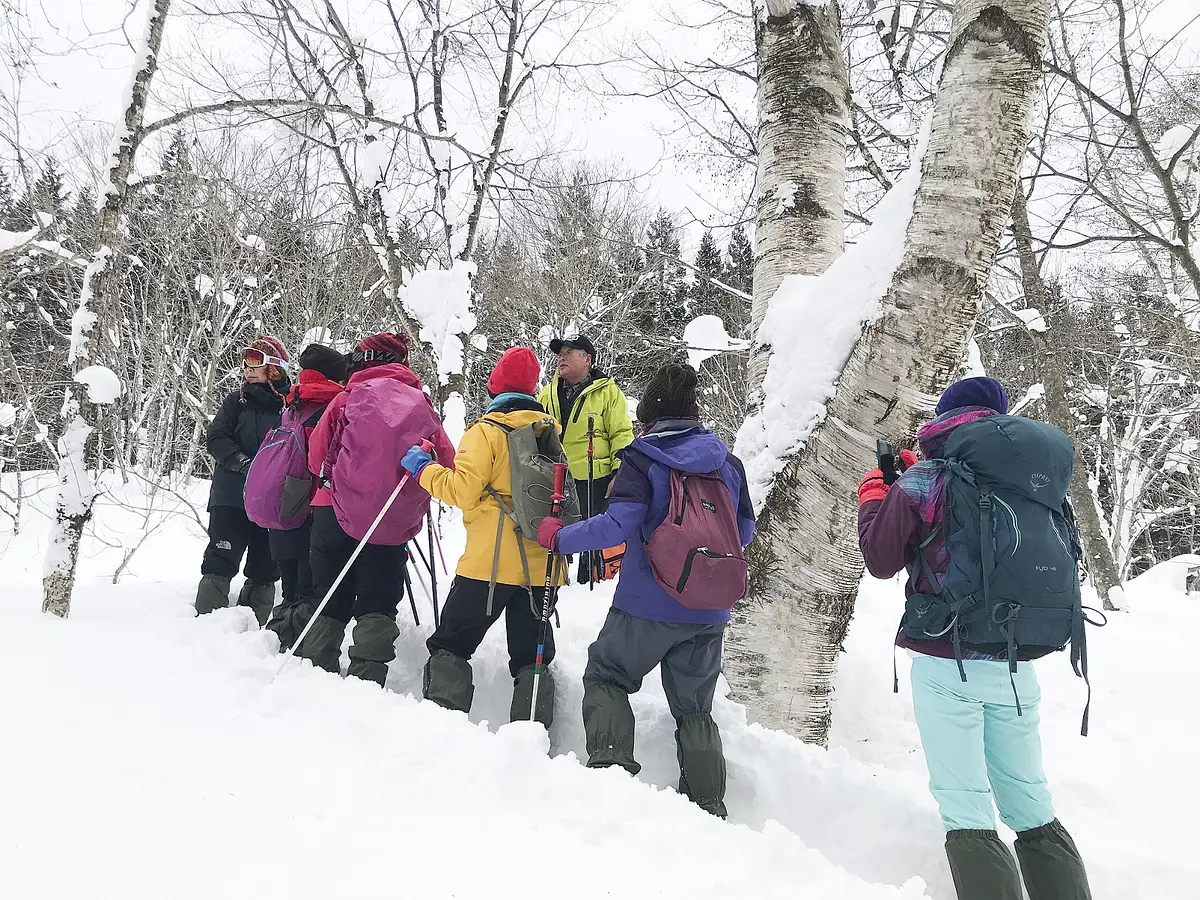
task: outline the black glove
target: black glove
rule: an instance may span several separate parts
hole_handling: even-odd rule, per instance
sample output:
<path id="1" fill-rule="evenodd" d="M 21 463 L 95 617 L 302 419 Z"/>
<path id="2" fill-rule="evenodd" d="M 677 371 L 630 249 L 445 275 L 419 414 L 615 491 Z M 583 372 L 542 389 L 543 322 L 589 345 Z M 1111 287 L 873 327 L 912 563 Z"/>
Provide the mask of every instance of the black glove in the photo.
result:
<path id="1" fill-rule="evenodd" d="M 232 471 L 239 474 L 246 474 L 251 466 L 252 458 L 244 454 L 238 453 L 231 461 L 229 466 Z"/>

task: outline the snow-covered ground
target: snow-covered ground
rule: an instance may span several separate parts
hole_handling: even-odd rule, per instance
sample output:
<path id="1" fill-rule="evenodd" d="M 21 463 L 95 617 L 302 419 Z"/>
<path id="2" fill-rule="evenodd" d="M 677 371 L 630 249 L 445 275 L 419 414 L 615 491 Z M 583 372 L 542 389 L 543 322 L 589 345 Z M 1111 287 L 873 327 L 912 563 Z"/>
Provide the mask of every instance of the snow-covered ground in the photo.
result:
<path id="1" fill-rule="evenodd" d="M 677 795 L 673 726 L 659 685 L 652 679 L 634 701 L 642 775 L 583 769 L 580 676 L 588 645 L 605 614 L 611 589 L 568 588 L 560 604 L 557 719 L 549 743 L 535 726 L 505 726 L 510 685 L 499 626 L 474 658 L 477 689 L 472 721 L 415 699 L 432 619 L 426 600 L 418 629 L 406 607 L 387 691 L 294 664 L 268 686 L 278 662 L 273 639 L 238 609 L 195 620 L 190 606 L 205 538 L 185 500 L 203 512 L 204 483 L 155 500 L 154 527 L 113 585 L 112 574 L 143 534 L 147 504 L 136 487 L 115 487 L 97 506 L 95 535 L 85 541 L 73 615 L 65 623 L 37 611 L 49 492 L 32 494 L 20 535 L 0 521 L 0 628 L 6 639 L 0 662 L 0 896 L 19 898 L 319 898 L 383 892 L 397 897 L 624 897 L 953 898 L 935 808 L 928 791 L 900 654 L 901 694 L 893 696 L 890 641 L 900 606 L 900 584 L 866 581 L 841 667 L 832 747 L 824 752 L 746 722 L 743 708 L 724 699 L 716 707 L 729 761 L 729 825 L 703 814 Z M 1161 567 L 1128 587 L 1131 611 L 1091 636 L 1094 695 L 1090 738 L 1077 736 L 1084 691 L 1061 656 L 1041 662 L 1046 763 L 1060 812 L 1088 861 L 1097 900 L 1195 898 L 1200 866 L 1191 847 L 1200 792 L 1193 778 L 1196 728 L 1191 638 L 1200 628 L 1200 603 L 1182 592 L 1182 568 Z M 462 541 L 455 517 L 447 515 L 445 551 L 452 568 Z"/>

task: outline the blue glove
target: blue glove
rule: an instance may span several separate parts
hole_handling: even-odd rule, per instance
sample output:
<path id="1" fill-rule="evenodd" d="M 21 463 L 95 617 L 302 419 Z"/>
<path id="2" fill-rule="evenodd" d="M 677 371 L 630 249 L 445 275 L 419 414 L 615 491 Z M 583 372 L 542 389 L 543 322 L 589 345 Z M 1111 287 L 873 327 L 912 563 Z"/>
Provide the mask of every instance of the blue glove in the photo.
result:
<path id="1" fill-rule="evenodd" d="M 420 473 L 423 468 L 432 461 L 432 456 L 419 445 L 413 445 L 405 454 L 401 462 L 402 466 L 415 478 L 419 478 Z"/>

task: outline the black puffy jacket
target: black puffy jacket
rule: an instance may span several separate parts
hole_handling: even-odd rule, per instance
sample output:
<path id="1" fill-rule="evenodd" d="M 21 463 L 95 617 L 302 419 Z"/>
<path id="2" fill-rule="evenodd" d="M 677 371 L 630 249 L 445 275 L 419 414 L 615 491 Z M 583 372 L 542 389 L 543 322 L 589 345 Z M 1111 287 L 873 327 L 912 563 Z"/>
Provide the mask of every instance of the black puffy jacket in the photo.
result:
<path id="1" fill-rule="evenodd" d="M 220 506 L 244 508 L 245 467 L 257 452 L 268 431 L 279 424 L 284 397 L 290 388 L 290 382 L 285 378 L 271 384 L 247 383 L 227 396 L 210 424 L 207 433 L 207 449 L 215 463 L 208 504 L 209 509 Z"/>

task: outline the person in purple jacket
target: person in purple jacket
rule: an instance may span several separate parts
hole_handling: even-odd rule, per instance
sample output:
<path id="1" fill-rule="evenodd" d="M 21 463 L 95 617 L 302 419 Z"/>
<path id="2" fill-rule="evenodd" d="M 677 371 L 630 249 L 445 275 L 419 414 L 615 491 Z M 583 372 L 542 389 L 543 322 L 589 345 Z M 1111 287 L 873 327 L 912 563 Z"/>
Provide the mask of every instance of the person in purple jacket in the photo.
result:
<path id="1" fill-rule="evenodd" d="M 1031 900 L 1091 900 L 1085 867 L 1072 838 L 1057 819 L 1042 765 L 1038 727 L 1040 694 L 1032 661 L 1018 661 L 1010 679 L 1008 661 L 988 652 L 967 649 L 961 655 L 966 676 L 961 678 L 951 638 L 913 639 L 901 628 L 894 643 L 913 655 L 911 673 L 914 713 L 929 771 L 931 792 L 936 799 L 947 834 L 945 848 L 959 900 L 1022 900 L 1022 875 Z M 916 434 L 924 463 L 908 450 L 903 451 L 904 474 L 889 486 L 877 467 L 866 474 L 860 484 L 858 525 L 861 548 L 867 569 L 877 578 L 890 578 L 907 567 L 906 596 L 935 595 L 951 564 L 943 527 L 946 509 L 945 469 L 937 464 L 953 431 L 967 423 L 1008 413 L 1008 399 L 999 381 L 977 376 L 952 383 L 937 402 L 936 417 Z M 1016 861 L 996 832 L 994 802 L 1002 821 L 1016 833 Z"/>
<path id="2" fill-rule="evenodd" d="M 595 642 L 590 647 L 584 682 L 583 714 L 589 767 L 621 766 L 634 775 L 642 768 L 634 759 L 634 719 L 628 696 L 640 689 L 644 677 L 660 663 L 664 691 L 677 724 L 676 739 L 681 772 L 679 790 L 707 812 L 725 818 L 726 770 L 720 735 L 711 712 L 722 657 L 723 637 L 730 611 L 686 608 L 663 590 L 654 579 L 645 550 L 647 540 L 666 516 L 670 499 L 670 470 L 704 473 L 719 471 L 737 510 L 739 538 L 745 547 L 754 534 L 754 515 L 742 464 L 719 438 L 700 424 L 696 392 L 698 375 L 690 366 L 674 364 L 661 368 L 647 384 L 637 410 L 643 433 L 619 453 L 622 463 L 614 479 L 609 506 L 604 514 L 566 527 L 557 519 L 544 519 L 537 536 L 541 545 L 565 555 L 627 543 L 612 608 Z"/>

